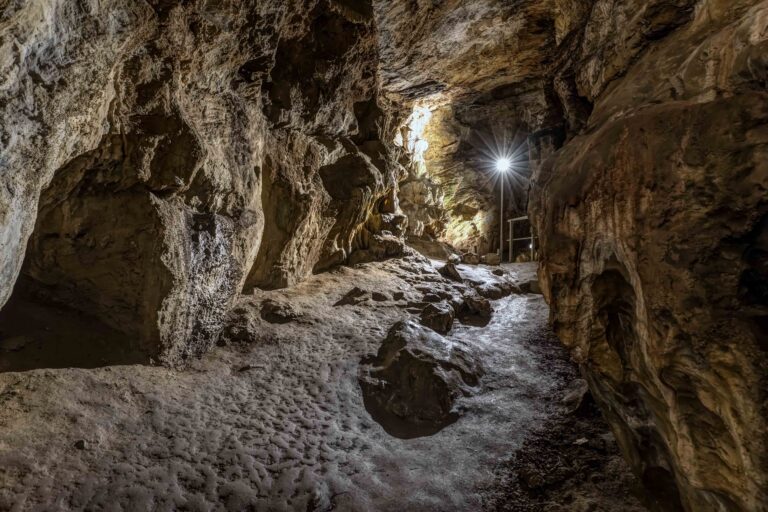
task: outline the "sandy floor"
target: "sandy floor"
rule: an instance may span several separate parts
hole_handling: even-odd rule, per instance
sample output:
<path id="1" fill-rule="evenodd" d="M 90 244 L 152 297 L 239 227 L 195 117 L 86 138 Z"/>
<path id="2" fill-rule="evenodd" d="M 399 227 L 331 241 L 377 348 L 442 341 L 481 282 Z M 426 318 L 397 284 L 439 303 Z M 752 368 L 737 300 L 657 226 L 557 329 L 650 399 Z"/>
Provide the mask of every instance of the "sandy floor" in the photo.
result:
<path id="1" fill-rule="evenodd" d="M 291 289 L 244 297 L 236 313 L 248 326 L 248 342 L 220 347 L 184 372 L 139 365 L 86 369 L 46 369 L 0 374 L 0 510 L 188 510 L 327 511 L 331 510 L 422 511 L 481 510 L 489 490 L 499 483 L 499 469 L 551 415 L 551 397 L 563 391 L 565 373 L 552 370 L 551 356 L 554 344 L 546 328 L 547 309 L 541 295 L 513 295 L 493 303 L 496 311 L 490 324 L 482 328 L 457 324 L 450 336 L 465 338 L 477 346 L 486 368 L 482 392 L 460 404 L 468 411 L 460 420 L 433 436 L 407 440 L 391 437 L 366 413 L 357 381 L 359 359 L 376 351 L 390 325 L 412 314 L 406 310 L 420 300 L 424 290 L 443 281 L 428 263 L 418 265 L 392 261 L 329 272 Z M 265 297 L 288 305 L 294 320 L 281 324 L 262 321 L 256 313 Z M 366 292 L 359 304 L 333 306 L 355 285 Z M 474 280 L 495 280 L 488 267 L 459 268 Z M 509 267 L 507 279 L 530 280 L 531 265 Z M 389 300 L 370 299 L 371 291 L 383 292 Z M 398 290 L 404 294 L 402 301 L 392 299 Z"/>

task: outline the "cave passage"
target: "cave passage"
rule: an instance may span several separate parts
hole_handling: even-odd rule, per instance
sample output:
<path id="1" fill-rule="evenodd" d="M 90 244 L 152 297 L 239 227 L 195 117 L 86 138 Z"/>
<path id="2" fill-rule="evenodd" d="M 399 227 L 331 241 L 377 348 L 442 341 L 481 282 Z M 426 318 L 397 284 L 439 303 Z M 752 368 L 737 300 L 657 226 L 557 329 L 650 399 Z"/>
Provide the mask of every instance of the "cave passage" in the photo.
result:
<path id="1" fill-rule="evenodd" d="M 0 511 L 231 512 L 768 512 L 768 0 L 0 0 Z"/>

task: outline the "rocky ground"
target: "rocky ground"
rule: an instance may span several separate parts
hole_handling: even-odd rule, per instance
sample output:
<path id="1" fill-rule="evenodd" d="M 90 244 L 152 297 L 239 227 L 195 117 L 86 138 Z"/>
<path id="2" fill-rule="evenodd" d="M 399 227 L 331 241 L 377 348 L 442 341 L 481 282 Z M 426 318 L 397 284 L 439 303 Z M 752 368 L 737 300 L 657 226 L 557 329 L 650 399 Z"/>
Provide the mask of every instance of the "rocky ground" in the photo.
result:
<path id="1" fill-rule="evenodd" d="M 581 398 L 575 373 L 547 327 L 548 308 L 540 295 L 521 293 L 529 289 L 534 267 L 523 265 L 505 267 L 503 276 L 495 275 L 492 267 L 456 265 L 463 283 L 442 276 L 431 261 L 415 256 L 339 269 L 284 290 L 256 293 L 241 298 L 219 347 L 184 371 L 139 365 L 81 369 L 41 369 L 0 374 L 0 510 L 422 510 L 642 510 L 628 491 L 631 481 L 605 425 L 587 403 L 572 413 Z M 477 293 L 498 297 L 490 321 L 455 322 L 445 340 L 471 345 L 485 372 L 475 393 L 457 400 L 460 418 L 433 435 L 404 439 L 389 435 L 366 411 L 358 379 L 361 361 L 377 352 L 390 327 L 400 320 L 416 319 L 431 300 L 460 301 Z"/>

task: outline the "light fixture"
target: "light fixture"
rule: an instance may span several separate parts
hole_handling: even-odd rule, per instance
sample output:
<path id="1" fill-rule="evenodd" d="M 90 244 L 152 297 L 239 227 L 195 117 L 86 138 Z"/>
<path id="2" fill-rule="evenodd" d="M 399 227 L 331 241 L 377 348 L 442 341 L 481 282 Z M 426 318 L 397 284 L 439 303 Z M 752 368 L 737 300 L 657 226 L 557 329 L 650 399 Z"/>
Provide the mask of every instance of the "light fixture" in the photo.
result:
<path id="1" fill-rule="evenodd" d="M 512 165 L 510 159 L 506 157 L 501 157 L 496 160 L 496 169 L 500 174 L 501 181 L 500 184 L 500 220 L 499 231 L 500 235 L 499 240 L 499 263 L 502 263 L 503 259 L 503 250 L 504 238 L 503 234 L 504 228 L 503 221 L 504 223 L 504 174 L 509 171 Z"/>

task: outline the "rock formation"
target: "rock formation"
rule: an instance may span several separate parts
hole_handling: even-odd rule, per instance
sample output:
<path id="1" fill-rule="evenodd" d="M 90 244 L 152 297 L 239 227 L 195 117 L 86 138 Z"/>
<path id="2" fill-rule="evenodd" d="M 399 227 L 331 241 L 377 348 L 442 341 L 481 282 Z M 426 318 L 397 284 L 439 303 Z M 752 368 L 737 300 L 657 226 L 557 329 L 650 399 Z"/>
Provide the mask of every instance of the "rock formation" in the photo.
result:
<path id="1" fill-rule="evenodd" d="M 393 155 L 394 126 L 381 108 L 377 82 L 377 39 L 370 5 L 328 0 L 313 2 L 178 2 L 157 0 L 141 3 L 113 0 L 96 4 L 40 1 L 5 5 L 0 18 L 3 86 L 0 90 L 3 181 L 0 215 L 2 281 L 0 303 L 5 303 L 22 268 L 49 297 L 89 313 L 139 338 L 146 351 L 167 364 L 178 364 L 210 347 L 234 298 L 244 288 L 290 286 L 318 269 L 345 262 L 355 250 L 386 245 L 373 255 L 397 253 L 396 243 L 374 238 L 380 230 L 397 236 L 403 224 L 394 190 L 402 172 Z"/>
<path id="2" fill-rule="evenodd" d="M 765 91 L 768 5 L 764 2 L 702 2 L 691 21 L 638 55 L 634 40 L 617 47 L 617 67 L 606 67 L 605 54 L 592 55 L 578 88 L 596 103 L 584 131 L 542 162 L 531 197 L 542 240 L 543 261 L 540 274 L 556 331 L 583 368 L 591 388 L 612 426 L 627 457 L 646 485 L 672 509 L 740 511 L 764 510 L 768 499 L 768 389 L 766 259 L 768 199 L 768 95 Z M 656 20 L 683 21 L 688 11 L 656 2 Z M 654 39 L 670 28 L 666 24 L 644 34 Z M 604 86 L 620 70 L 625 74 L 608 87 Z M 597 45 L 601 40 L 587 33 L 587 41 Z"/>
<path id="3" fill-rule="evenodd" d="M 412 321 L 398 322 L 391 328 L 375 357 L 364 360 L 360 370 L 360 382 L 367 410 L 390 434 L 403 438 L 410 438 L 433 434 L 457 420 L 460 415 L 455 403 L 460 397 L 470 395 L 483 373 L 480 363 L 471 352 L 471 347 L 447 340 L 435 332 Z"/>
<path id="4" fill-rule="evenodd" d="M 294 286 L 315 272 L 404 254 L 403 235 L 452 242 L 471 262 L 498 247 L 497 188 L 488 169 L 496 152 L 516 152 L 522 163 L 504 208 L 511 214 L 530 212 L 540 238 L 540 286 L 551 307 L 553 328 L 572 353 L 633 468 L 660 510 L 751 512 L 767 510 L 768 496 L 768 168 L 768 3 L 764 0 L 449 0 L 438 2 L 396 0 L 222 0 L 72 1 L 34 0 L 0 2 L 0 306 L 8 300 L 16 284 L 40 298 L 63 303 L 124 332 L 157 362 L 176 367 L 211 348 L 240 293 Z M 464 270 L 452 276 L 463 295 L 440 291 L 436 280 L 421 299 L 394 298 L 415 315 L 445 299 L 458 315 L 488 322 L 492 299 L 513 290 L 513 285 L 476 287 Z M 264 322 L 278 326 L 300 318 L 287 303 L 260 304 Z M 368 292 L 352 290 L 340 303 L 368 300 Z M 521 284 L 520 291 L 538 291 L 534 282 Z"/>
<path id="5" fill-rule="evenodd" d="M 423 157 L 433 180 L 444 188 L 449 238 L 494 245 L 495 220 L 479 222 L 477 211 L 492 212 L 489 190 L 476 183 L 461 188 L 483 169 L 470 134 L 486 129 L 526 136 L 533 179 L 529 208 L 541 237 L 541 282 L 551 307 L 554 327 L 581 366 L 629 461 L 660 509 L 765 511 L 768 490 L 767 364 L 765 352 L 765 245 L 766 177 L 765 168 L 766 1 L 662 0 L 647 1 L 576 0 L 506 4 L 494 1 L 429 3 L 375 2 L 381 24 L 383 84 L 388 97 L 432 106 L 432 119 L 422 135 L 429 147 Z"/>

